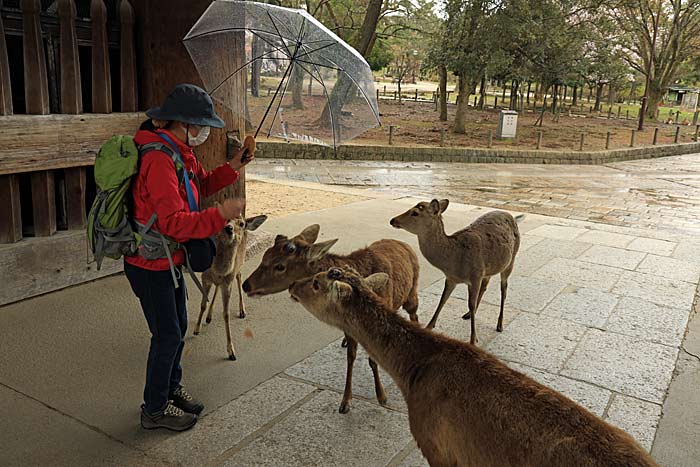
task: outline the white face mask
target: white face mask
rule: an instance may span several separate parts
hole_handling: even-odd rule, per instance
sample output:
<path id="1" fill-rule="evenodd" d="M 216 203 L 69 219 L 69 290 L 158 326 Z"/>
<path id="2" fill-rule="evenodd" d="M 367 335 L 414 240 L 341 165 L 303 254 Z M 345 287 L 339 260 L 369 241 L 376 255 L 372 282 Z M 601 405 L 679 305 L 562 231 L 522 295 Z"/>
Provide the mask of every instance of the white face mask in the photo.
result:
<path id="1" fill-rule="evenodd" d="M 199 128 L 200 129 L 196 137 L 192 136 L 188 130 L 187 136 L 188 140 L 188 144 L 192 147 L 198 146 L 204 143 L 207 139 L 210 133 L 210 126 L 204 126 Z"/>

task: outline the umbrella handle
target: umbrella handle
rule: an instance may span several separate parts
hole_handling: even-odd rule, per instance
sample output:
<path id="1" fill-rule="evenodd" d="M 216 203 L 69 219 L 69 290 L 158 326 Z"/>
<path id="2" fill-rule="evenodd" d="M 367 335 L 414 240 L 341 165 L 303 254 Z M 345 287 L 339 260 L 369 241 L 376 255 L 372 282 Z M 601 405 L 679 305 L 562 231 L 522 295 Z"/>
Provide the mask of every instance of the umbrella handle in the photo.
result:
<path id="1" fill-rule="evenodd" d="M 243 152 L 241 158 L 241 164 L 244 164 L 249 161 L 251 154 L 255 152 L 256 148 L 256 143 L 255 138 L 249 135 L 245 138 L 243 146 Z"/>

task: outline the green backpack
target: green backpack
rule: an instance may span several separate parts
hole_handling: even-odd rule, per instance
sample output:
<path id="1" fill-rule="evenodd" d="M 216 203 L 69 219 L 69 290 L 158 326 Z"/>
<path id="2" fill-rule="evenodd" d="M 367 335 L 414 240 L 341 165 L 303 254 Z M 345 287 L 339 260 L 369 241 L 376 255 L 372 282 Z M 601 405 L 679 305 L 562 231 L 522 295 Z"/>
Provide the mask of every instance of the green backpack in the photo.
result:
<path id="1" fill-rule="evenodd" d="M 118 135 L 111 138 L 100 148 L 96 157 L 94 169 L 94 176 L 97 188 L 97 195 L 89 212 L 87 230 L 88 241 L 99 271 L 105 257 L 116 259 L 137 254 L 145 236 L 151 237 L 150 229 L 156 219 L 155 212 L 145 227 L 140 225 L 135 232 L 130 211 L 131 205 L 131 188 L 132 180 L 139 167 L 139 158 L 149 151 L 156 150 L 164 152 L 172 157 L 178 174 L 178 179 L 182 182 L 184 170 L 183 164 L 174 152 L 163 143 L 156 142 L 137 147 L 131 136 Z M 159 235 L 154 240 L 160 243 L 163 236 Z M 171 256 L 168 250 L 167 257 Z"/>

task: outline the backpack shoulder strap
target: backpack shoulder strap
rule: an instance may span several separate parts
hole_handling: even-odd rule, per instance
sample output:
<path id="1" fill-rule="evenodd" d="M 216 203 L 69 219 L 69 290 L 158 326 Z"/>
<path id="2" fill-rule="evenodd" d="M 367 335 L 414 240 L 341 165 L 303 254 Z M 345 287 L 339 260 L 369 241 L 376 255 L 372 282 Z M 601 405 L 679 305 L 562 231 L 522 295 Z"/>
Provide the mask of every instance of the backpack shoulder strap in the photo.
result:
<path id="1" fill-rule="evenodd" d="M 159 151 L 164 153 L 168 155 L 172 160 L 176 169 L 179 184 L 182 184 L 184 179 L 184 168 L 179 161 L 178 155 L 167 145 L 165 143 L 157 142 L 151 142 L 138 147 L 139 151 L 139 154 L 141 157 L 150 152 L 155 151 Z"/>

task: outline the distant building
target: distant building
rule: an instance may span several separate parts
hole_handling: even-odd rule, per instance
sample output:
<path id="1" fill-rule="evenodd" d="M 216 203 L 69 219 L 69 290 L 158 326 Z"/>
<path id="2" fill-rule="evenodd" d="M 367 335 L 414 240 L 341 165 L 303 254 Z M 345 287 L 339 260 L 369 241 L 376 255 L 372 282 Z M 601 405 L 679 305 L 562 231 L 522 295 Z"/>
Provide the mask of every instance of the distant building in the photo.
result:
<path id="1" fill-rule="evenodd" d="M 679 106 L 685 110 L 694 111 L 698 109 L 699 103 L 700 89 L 678 85 L 673 85 L 668 88 L 666 96 L 664 98 L 665 103 L 672 106 Z"/>

